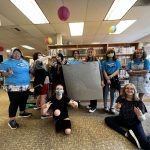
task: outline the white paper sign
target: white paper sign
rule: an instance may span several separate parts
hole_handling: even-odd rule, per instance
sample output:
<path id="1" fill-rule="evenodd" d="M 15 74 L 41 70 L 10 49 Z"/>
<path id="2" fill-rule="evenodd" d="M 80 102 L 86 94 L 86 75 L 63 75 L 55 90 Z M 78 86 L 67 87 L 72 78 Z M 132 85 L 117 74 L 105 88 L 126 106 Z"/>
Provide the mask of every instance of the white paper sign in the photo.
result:
<path id="1" fill-rule="evenodd" d="M 85 62 L 81 64 L 75 64 L 63 65 L 63 70 L 65 82 L 67 90 L 67 93 L 70 98 L 77 100 L 89 100 L 102 99 L 103 95 L 101 84 L 101 79 L 100 75 L 99 66 L 98 62 Z"/>

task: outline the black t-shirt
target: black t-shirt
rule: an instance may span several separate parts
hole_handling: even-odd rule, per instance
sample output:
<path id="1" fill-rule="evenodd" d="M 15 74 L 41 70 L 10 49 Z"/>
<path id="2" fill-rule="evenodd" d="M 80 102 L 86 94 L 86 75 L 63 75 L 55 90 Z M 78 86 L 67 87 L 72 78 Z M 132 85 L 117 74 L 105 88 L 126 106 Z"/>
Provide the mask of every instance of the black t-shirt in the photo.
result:
<path id="1" fill-rule="evenodd" d="M 134 107 L 139 107 L 139 108 L 142 112 L 144 115 L 147 111 L 147 110 L 143 102 L 140 100 L 129 101 L 124 98 L 125 97 L 119 96 L 116 101 L 117 104 L 117 102 L 121 103 L 121 107 L 119 115 L 122 119 L 123 120 L 128 124 L 131 125 L 137 124 L 135 123 L 139 122 L 139 120 L 137 116 L 134 111 Z"/>
<path id="2" fill-rule="evenodd" d="M 64 82 L 64 77 L 63 73 L 62 64 L 59 63 L 61 62 L 57 62 L 56 64 L 51 67 L 50 74 L 50 79 L 52 83 L 54 83 L 63 84 Z"/>
<path id="3" fill-rule="evenodd" d="M 67 107 L 69 102 L 71 99 L 64 95 L 63 95 L 61 99 L 59 101 L 56 97 L 56 95 L 55 95 L 51 97 L 50 97 L 49 101 L 52 103 L 51 107 L 53 111 L 53 112 L 57 109 L 59 109 L 61 113 L 60 115 L 60 119 L 64 119 L 68 117 L 68 111 Z M 55 118 L 54 115 L 53 117 Z"/>

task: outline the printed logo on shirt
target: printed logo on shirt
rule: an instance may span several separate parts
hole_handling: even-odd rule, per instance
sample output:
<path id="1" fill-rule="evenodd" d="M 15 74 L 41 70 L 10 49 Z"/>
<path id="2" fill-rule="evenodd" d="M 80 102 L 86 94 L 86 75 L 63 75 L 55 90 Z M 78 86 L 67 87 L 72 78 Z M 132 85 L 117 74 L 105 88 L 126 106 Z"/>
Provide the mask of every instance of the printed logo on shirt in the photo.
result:
<path id="1" fill-rule="evenodd" d="M 116 66 L 115 63 L 111 63 L 109 64 L 106 65 L 111 68 Z"/>
<path id="2" fill-rule="evenodd" d="M 20 63 L 16 65 L 18 66 L 24 68 L 22 67 L 27 67 L 27 65 L 23 63 Z"/>

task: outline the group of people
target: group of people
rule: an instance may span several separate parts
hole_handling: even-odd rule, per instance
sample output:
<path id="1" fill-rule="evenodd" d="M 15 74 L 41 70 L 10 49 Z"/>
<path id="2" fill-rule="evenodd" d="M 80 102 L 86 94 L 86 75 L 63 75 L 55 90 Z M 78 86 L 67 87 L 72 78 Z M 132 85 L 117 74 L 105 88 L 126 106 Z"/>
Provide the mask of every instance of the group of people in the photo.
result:
<path id="1" fill-rule="evenodd" d="M 78 103 L 70 98 L 68 98 L 63 75 L 62 65 L 68 64 L 78 64 L 83 63 L 79 57 L 79 51 L 73 51 L 74 60 L 65 61 L 63 55 L 59 53 L 56 58 L 56 60 L 52 63 L 50 71 L 50 75 L 48 75 L 47 70 L 42 60 L 49 58 L 49 57 L 43 58 L 41 53 L 35 53 L 33 56 L 34 62 L 32 67 L 23 59 L 23 55 L 19 48 L 15 48 L 12 52 L 9 59 L 3 61 L 0 65 L 0 70 L 2 74 L 5 78 L 6 89 L 8 93 L 10 103 L 9 108 L 9 119 L 8 125 L 11 129 L 15 129 L 19 127 L 19 125 L 15 119 L 18 107 L 19 107 L 20 111 L 19 115 L 23 117 L 28 117 L 32 115 L 32 114 L 25 111 L 27 101 L 29 94 L 30 77 L 30 73 L 32 73 L 34 77 L 34 81 L 33 85 L 35 90 L 35 94 L 37 97 L 36 106 L 37 110 L 41 106 L 41 118 L 45 118 L 49 116 L 49 111 L 52 107 L 53 120 L 54 118 L 56 131 L 63 130 L 67 135 L 71 133 L 71 124 L 68 113 L 67 106 L 69 105 L 74 108 L 78 108 Z M 120 87 L 118 75 L 121 68 L 121 63 L 117 60 L 116 55 L 114 50 L 112 49 L 106 51 L 106 59 L 101 62 L 95 57 L 95 51 L 92 47 L 87 50 L 87 56 L 85 62 L 98 61 L 100 67 L 101 81 L 101 85 L 103 88 L 103 92 L 104 108 L 105 112 L 115 113 L 115 110 L 119 111 L 119 115 L 115 116 L 106 117 L 105 121 L 108 126 L 129 139 L 133 143 L 142 148 L 146 150 L 150 149 L 150 137 L 146 135 L 143 129 L 141 122 L 146 119 L 145 114 L 147 110 L 143 102 L 143 98 L 145 91 L 145 82 L 147 74 L 150 70 L 150 66 L 149 62 L 146 58 L 146 54 L 142 49 L 138 49 L 134 52 L 132 60 L 128 64 L 126 69 L 129 74 L 129 84 L 125 85 L 121 91 Z M 90 100 L 90 105 L 88 105 L 89 111 L 91 113 L 95 111 L 97 106 L 97 100 Z M 47 97 L 49 90 L 49 86 L 50 82 L 52 84 L 52 88 L 51 97 Z M 120 95 L 115 102 L 115 91 L 118 90 Z M 108 94 L 110 91 L 110 107 L 108 107 L 107 100 Z"/>

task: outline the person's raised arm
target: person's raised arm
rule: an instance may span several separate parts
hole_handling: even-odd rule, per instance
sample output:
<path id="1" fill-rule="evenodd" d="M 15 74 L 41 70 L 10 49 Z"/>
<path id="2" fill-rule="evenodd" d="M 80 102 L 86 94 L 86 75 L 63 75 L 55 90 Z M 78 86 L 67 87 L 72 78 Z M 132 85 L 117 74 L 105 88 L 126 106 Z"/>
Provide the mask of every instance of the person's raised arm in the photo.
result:
<path id="1" fill-rule="evenodd" d="M 143 114 L 141 110 L 140 111 L 139 107 L 134 107 L 134 111 L 140 121 L 142 121 L 146 120 L 145 114 Z"/>

